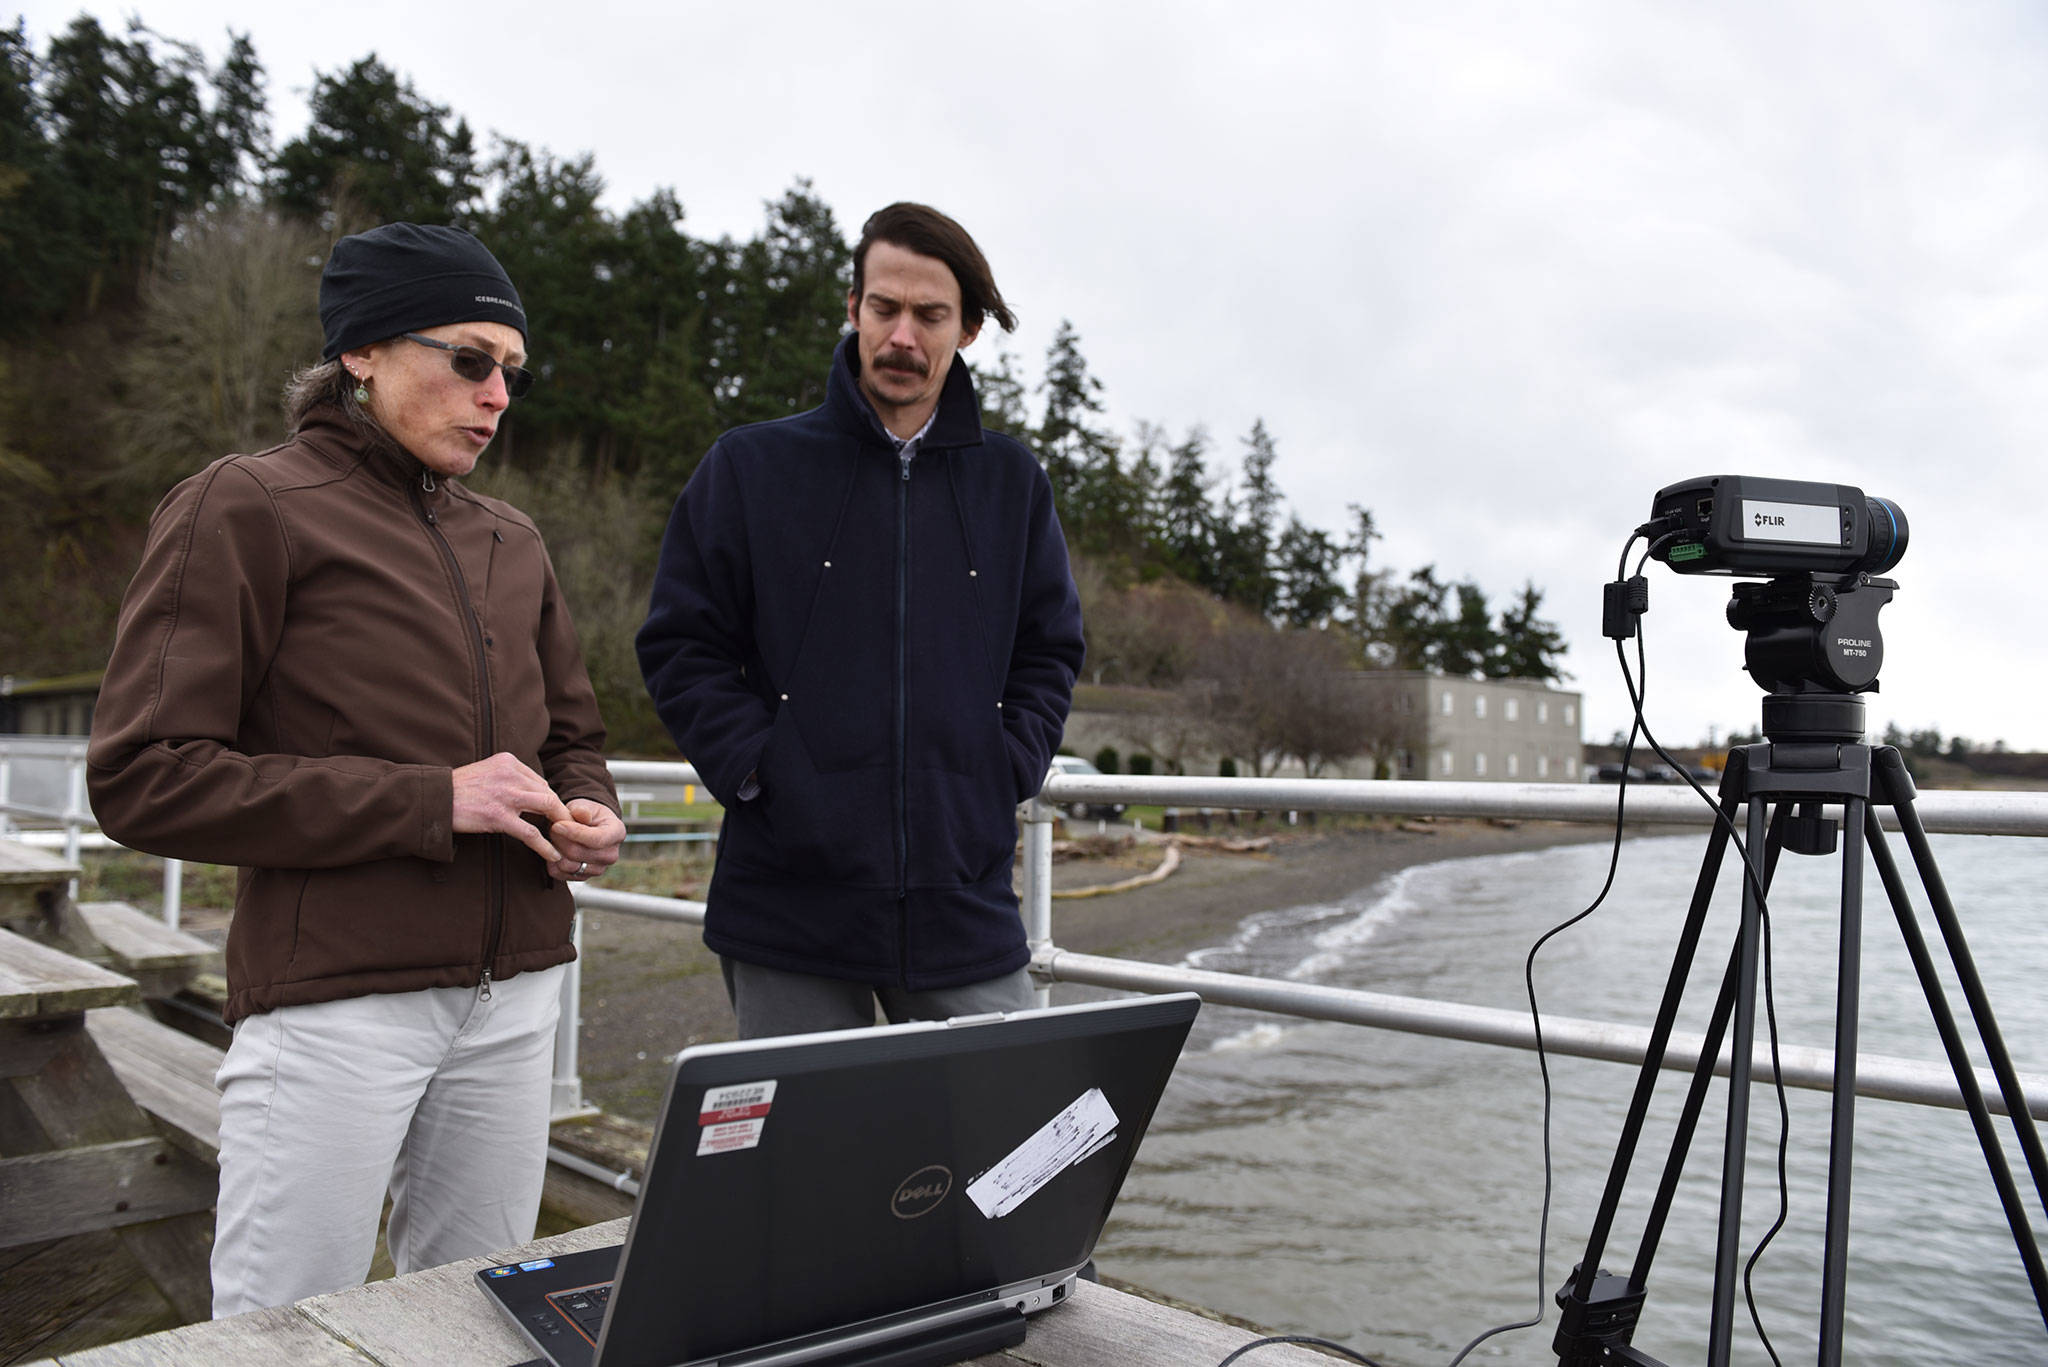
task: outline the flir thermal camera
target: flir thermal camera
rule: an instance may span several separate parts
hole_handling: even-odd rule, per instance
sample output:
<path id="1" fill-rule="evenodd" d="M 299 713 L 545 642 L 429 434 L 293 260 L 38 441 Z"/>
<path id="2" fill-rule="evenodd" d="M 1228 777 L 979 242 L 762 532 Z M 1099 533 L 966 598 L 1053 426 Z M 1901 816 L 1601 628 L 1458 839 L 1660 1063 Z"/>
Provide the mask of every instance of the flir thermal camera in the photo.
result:
<path id="1" fill-rule="evenodd" d="M 1655 495 L 1652 514 L 1668 531 L 1654 542 L 1651 554 L 1677 572 L 1772 577 L 1805 572 L 1821 574 L 1882 574 L 1900 562 L 1908 542 L 1908 523 L 1898 505 L 1849 486 L 1742 476 L 1700 477 L 1664 488 Z"/>

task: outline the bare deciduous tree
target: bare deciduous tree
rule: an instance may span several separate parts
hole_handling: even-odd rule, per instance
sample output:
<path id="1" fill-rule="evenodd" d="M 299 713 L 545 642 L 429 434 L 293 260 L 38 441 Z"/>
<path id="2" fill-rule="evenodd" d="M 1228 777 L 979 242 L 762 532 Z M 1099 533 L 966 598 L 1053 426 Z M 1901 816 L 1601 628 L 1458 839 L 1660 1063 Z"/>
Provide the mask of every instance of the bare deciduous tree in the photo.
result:
<path id="1" fill-rule="evenodd" d="M 120 363 L 128 394 L 119 421 L 126 477 L 160 489 L 223 454 L 264 450 L 283 438 L 280 396 L 292 371 L 319 359 L 318 280 L 328 244 L 323 234 L 251 205 L 235 204 L 190 221 L 176 233 L 144 288 L 139 337 Z"/>

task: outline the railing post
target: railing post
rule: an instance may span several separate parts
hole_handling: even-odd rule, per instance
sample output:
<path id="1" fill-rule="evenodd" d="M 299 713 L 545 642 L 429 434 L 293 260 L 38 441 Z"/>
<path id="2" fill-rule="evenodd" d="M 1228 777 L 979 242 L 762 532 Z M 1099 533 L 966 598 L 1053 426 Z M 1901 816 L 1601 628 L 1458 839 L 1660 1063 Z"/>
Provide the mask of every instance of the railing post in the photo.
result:
<path id="1" fill-rule="evenodd" d="M 0 741 L 0 835 L 12 835 L 16 829 L 10 808 L 12 773 L 12 749 Z"/>
<path id="2" fill-rule="evenodd" d="M 550 1119 L 560 1119 L 582 1113 L 586 1110 L 581 1088 L 579 1055 L 581 976 L 583 937 L 583 920 L 579 909 L 572 921 L 572 944 L 578 956 L 567 964 L 561 988 L 560 1011 L 555 1039 Z"/>
<path id="3" fill-rule="evenodd" d="M 86 753 L 83 745 L 67 749 L 65 757 L 68 781 L 67 803 L 62 818 L 65 839 L 64 851 L 66 862 L 78 868 L 81 852 L 81 824 L 93 820 L 86 799 Z M 75 877 L 69 881 L 67 896 L 75 903 L 79 892 L 79 879 Z"/>
<path id="4" fill-rule="evenodd" d="M 163 862 L 162 918 L 168 926 L 174 929 L 179 928 L 181 920 L 183 860 L 167 858 Z"/>
<path id="5" fill-rule="evenodd" d="M 1035 960 L 1052 945 L 1051 908 L 1051 852 L 1053 825 L 1059 814 L 1057 807 L 1035 795 L 1019 807 L 1023 828 L 1020 879 L 1020 898 L 1024 928 L 1030 950 Z M 1050 985 L 1041 983 L 1036 989 L 1037 1005 L 1050 1005 Z"/>

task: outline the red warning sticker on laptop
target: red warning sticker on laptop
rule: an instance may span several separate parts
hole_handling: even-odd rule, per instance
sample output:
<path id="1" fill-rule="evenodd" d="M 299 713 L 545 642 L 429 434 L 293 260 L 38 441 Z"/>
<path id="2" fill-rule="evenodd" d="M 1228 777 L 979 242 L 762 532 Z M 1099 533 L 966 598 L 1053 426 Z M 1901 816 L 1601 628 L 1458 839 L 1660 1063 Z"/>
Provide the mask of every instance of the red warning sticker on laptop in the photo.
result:
<path id="1" fill-rule="evenodd" d="M 758 1145 L 777 1085 L 775 1080 L 707 1088 L 700 1106 L 700 1130 L 699 1155 L 752 1148 Z"/>

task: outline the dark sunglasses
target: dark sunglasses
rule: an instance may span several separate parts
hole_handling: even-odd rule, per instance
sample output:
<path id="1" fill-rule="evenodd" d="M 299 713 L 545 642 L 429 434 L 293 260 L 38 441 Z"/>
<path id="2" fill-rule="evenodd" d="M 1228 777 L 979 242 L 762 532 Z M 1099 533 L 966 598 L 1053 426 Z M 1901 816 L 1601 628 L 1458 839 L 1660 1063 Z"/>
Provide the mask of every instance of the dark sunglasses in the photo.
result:
<path id="1" fill-rule="evenodd" d="M 463 379 L 480 384 L 486 382 L 494 369 L 503 370 L 508 396 L 515 399 L 522 397 L 531 389 L 535 376 L 526 369 L 499 362 L 482 350 L 472 346 L 451 344 L 412 333 L 403 333 L 404 339 L 424 346 L 451 353 L 450 368 Z"/>

